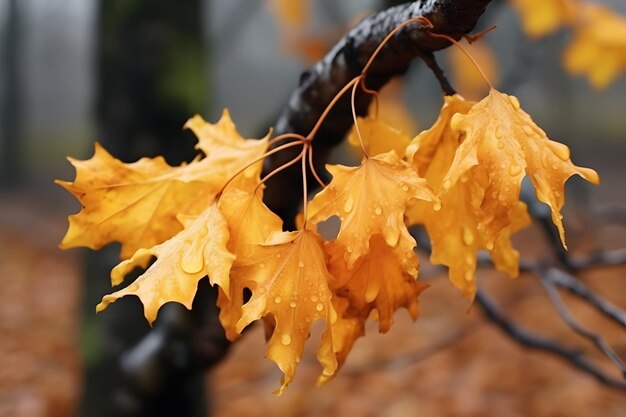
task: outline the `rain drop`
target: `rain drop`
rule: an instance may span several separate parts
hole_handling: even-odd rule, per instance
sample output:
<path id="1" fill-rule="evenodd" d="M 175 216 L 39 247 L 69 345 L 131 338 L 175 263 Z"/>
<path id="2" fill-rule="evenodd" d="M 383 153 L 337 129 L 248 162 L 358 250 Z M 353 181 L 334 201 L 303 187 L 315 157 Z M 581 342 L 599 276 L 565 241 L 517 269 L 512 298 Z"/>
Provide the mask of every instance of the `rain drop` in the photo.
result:
<path id="1" fill-rule="evenodd" d="M 473 281 L 474 277 L 474 275 L 473 271 L 469 270 L 465 273 L 464 277 L 465 281 L 469 282 Z"/>
<path id="2" fill-rule="evenodd" d="M 520 103 L 516 96 L 510 96 L 508 97 L 511 104 L 516 110 L 519 110 L 520 108 Z"/>
<path id="3" fill-rule="evenodd" d="M 282 299 L 280 296 L 278 296 L 274 298 L 274 303 L 278 304 L 281 303 Z"/>
<path id="4" fill-rule="evenodd" d="M 291 336 L 287 334 L 283 334 L 281 338 L 281 343 L 286 346 L 291 344 Z"/>
<path id="5" fill-rule="evenodd" d="M 377 215 L 381 215 L 382 213 L 382 208 L 380 207 L 376 207 L 375 210 L 375 214 Z"/>
<path id="6" fill-rule="evenodd" d="M 353 208 L 354 203 L 353 198 L 352 196 L 349 196 L 344 205 L 344 211 L 347 213 L 351 212 Z"/>
<path id="7" fill-rule="evenodd" d="M 497 145 L 498 149 L 503 149 L 504 147 L 504 143 L 502 141 L 498 141 Z"/>
<path id="8" fill-rule="evenodd" d="M 509 168 L 509 174 L 512 176 L 516 176 L 520 174 L 522 170 L 522 167 L 518 164 L 511 164 Z"/>
<path id="9" fill-rule="evenodd" d="M 316 306 L 316 310 L 319 312 L 321 312 L 324 308 L 323 304 L 319 303 Z"/>
<path id="10" fill-rule="evenodd" d="M 404 184 L 403 184 L 401 188 L 403 190 L 401 191 L 407 192 L 409 189 L 408 185 Z"/>
<path id="11" fill-rule="evenodd" d="M 266 264 L 262 262 L 259 264 L 260 269 L 261 268 L 265 268 L 266 266 Z"/>
<path id="12" fill-rule="evenodd" d="M 442 209 L 441 208 L 442 206 L 440 201 L 436 201 L 433 205 L 433 209 L 434 211 L 438 211 Z"/>
<path id="13" fill-rule="evenodd" d="M 289 305 L 291 308 L 295 308 L 297 305 L 298 304 L 294 301 L 291 301 L 289 304 Z"/>
<path id="14" fill-rule="evenodd" d="M 303 261 L 300 261 L 298 265 L 300 269 L 301 268 L 304 268 L 305 265 Z"/>
<path id="15" fill-rule="evenodd" d="M 452 184 L 450 179 L 446 179 L 443 184 L 443 188 L 446 190 L 449 190 L 447 189 L 451 188 Z"/>
<path id="16" fill-rule="evenodd" d="M 258 288 L 259 295 L 260 294 L 264 294 L 266 292 L 266 288 L 265 287 L 262 287 Z"/>
<path id="17" fill-rule="evenodd" d="M 552 141 L 549 141 L 548 144 L 549 148 L 562 160 L 564 161 L 568 161 L 570 157 L 570 152 L 569 148 L 565 145 L 561 143 Z"/>
<path id="18" fill-rule="evenodd" d="M 463 230 L 463 242 L 467 245 L 469 246 L 473 244 L 474 240 L 474 235 L 470 229 L 466 227 L 464 227 Z"/>

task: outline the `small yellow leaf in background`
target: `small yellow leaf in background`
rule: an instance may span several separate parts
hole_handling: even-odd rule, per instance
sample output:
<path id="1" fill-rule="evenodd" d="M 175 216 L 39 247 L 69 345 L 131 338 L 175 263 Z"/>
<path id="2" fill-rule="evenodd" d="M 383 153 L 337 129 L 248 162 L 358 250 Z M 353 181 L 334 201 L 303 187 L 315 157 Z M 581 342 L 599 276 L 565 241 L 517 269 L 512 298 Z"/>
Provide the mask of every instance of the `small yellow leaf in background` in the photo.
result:
<path id="1" fill-rule="evenodd" d="M 144 305 L 144 314 L 149 322 L 153 323 L 161 306 L 170 301 L 181 303 L 190 310 L 199 280 L 208 275 L 212 285 L 218 284 L 225 291 L 229 291 L 229 273 L 235 257 L 226 247 L 229 236 L 227 223 L 214 203 L 195 219 L 187 217 L 182 218 L 185 228 L 174 237 L 150 249 L 140 249 L 129 259 L 122 262 L 111 271 L 111 278 L 114 286 L 123 282 L 125 276 L 137 266 L 143 267 L 155 255 L 157 259 L 134 283 L 123 289 L 103 297 L 102 301 L 97 307 L 97 311 L 103 311 L 110 304 L 127 295 L 136 295 Z"/>
<path id="2" fill-rule="evenodd" d="M 304 25 L 308 22 L 310 14 L 310 7 L 309 0 L 269 0 L 270 9 L 284 28 L 289 29 L 296 29 Z"/>
<path id="3" fill-rule="evenodd" d="M 550 206 L 552 213 L 552 220 L 557 227 L 562 241 L 565 246 L 564 233 L 560 211 L 564 203 L 564 183 L 570 176 L 577 174 L 595 184 L 599 183 L 599 178 L 596 172 L 590 169 L 578 167 L 571 162 L 569 150 L 566 145 L 549 140 L 546 135 L 521 108 L 516 97 L 504 94 L 492 89 L 487 97 L 474 105 L 467 114 L 455 114 L 451 122 L 452 129 L 466 136 L 457 151 L 451 166 L 442 183 L 442 192 L 447 192 L 476 166 L 484 171 L 479 178 L 484 194 L 480 207 L 483 214 L 478 227 L 484 232 L 488 248 L 492 247 L 499 232 L 510 224 L 509 211 L 519 200 L 521 182 L 525 174 L 529 176 L 535 188 L 538 199 Z"/>
<path id="4" fill-rule="evenodd" d="M 575 18 L 579 7 L 581 7 L 578 0 L 511 0 L 513 5 L 521 15 L 523 30 L 531 37 L 538 38 L 554 32 L 563 26 L 571 23 Z"/>
<path id="5" fill-rule="evenodd" d="M 378 235 L 382 236 L 388 245 L 393 248 L 405 271 L 412 276 L 417 276 L 417 258 L 413 251 L 416 243 L 408 231 L 404 219 L 406 209 L 411 200 L 420 199 L 434 202 L 438 200 L 424 179 L 419 177 L 395 152 L 391 151 L 374 157 L 366 158 L 359 167 L 349 167 L 338 165 L 326 165 L 333 178 L 331 183 L 314 197 L 308 207 L 308 218 L 316 223 L 335 215 L 340 218 L 341 224 L 337 239 L 338 244 L 344 248 L 348 268 L 352 269 L 358 258 L 370 252 L 369 244 L 371 236 Z"/>
<path id="6" fill-rule="evenodd" d="M 281 395 L 293 379 L 296 367 L 302 354 L 304 343 L 309 337 L 311 327 L 314 321 L 321 318 L 326 322 L 317 357 L 323 368 L 323 375 L 332 376 L 338 367 L 330 327 L 338 318 L 331 302 L 331 294 L 328 284 L 332 278 L 328 272 L 321 239 L 316 233 L 309 230 L 302 230 L 297 232 L 282 232 L 274 234 L 271 240 L 262 245 L 257 245 L 256 250 L 245 259 L 241 260 L 232 271 L 232 279 L 243 283 L 252 293 L 250 300 L 242 306 L 242 315 L 235 328 L 238 333 L 255 320 L 267 317 L 275 324 L 269 343 L 267 357 L 275 362 L 284 374 L 282 385 L 274 394 Z"/>
<path id="7" fill-rule="evenodd" d="M 488 92 L 489 86 L 478 69 L 462 50 L 458 48 L 448 48 L 448 58 L 452 68 L 451 76 L 452 74 L 453 85 L 467 97 L 473 100 L 483 98 Z M 476 42 L 469 44 L 464 44 L 463 48 L 479 63 L 481 68 L 489 81 L 494 85 L 498 84 L 499 77 L 498 62 L 493 50 L 484 42 Z"/>
<path id="8" fill-rule="evenodd" d="M 409 136 L 403 132 L 393 127 L 381 119 L 374 119 L 369 116 L 365 118 L 358 117 L 357 121 L 360 131 L 366 152 L 370 155 L 376 155 L 394 150 L 398 155 L 402 155 L 410 140 Z M 355 148 L 361 151 L 361 146 L 354 126 L 348 136 L 348 142 Z"/>
<path id="9" fill-rule="evenodd" d="M 626 70 L 626 18 L 618 14 L 609 8 L 601 5 L 591 4 L 580 5 L 580 16 L 574 29 L 574 37 L 564 52 L 564 65 L 569 72 L 575 75 L 586 75 L 594 88 L 599 89 L 604 89 Z"/>

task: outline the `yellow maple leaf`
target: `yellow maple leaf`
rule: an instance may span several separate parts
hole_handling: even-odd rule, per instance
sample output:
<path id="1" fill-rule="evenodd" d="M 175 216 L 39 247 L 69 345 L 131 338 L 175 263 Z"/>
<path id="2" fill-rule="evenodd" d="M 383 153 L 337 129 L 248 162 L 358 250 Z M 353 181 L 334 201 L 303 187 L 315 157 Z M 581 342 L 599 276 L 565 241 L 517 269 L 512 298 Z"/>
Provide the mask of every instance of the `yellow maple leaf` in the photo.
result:
<path id="1" fill-rule="evenodd" d="M 410 137 L 403 132 L 391 126 L 380 118 L 375 119 L 369 116 L 364 118 L 360 117 L 357 120 L 363 143 L 364 148 L 369 155 L 376 155 L 394 150 L 398 155 L 402 155 L 406 147 L 410 141 Z M 361 146 L 354 126 L 348 136 L 348 143 L 354 147 L 361 151 Z"/>
<path id="2" fill-rule="evenodd" d="M 208 275 L 211 285 L 217 284 L 225 291 L 229 291 L 229 273 L 235 257 L 226 247 L 229 238 L 228 225 L 215 204 L 211 204 L 205 211 L 195 218 L 184 216 L 180 217 L 185 228 L 172 238 L 149 249 L 140 249 L 129 259 L 122 262 L 111 271 L 112 284 L 117 285 L 123 282 L 125 276 L 137 266 L 143 266 L 155 255 L 157 259 L 134 283 L 123 289 L 103 297 L 102 301 L 96 308 L 98 312 L 106 309 L 108 305 L 127 295 L 137 295 L 143 304 L 145 316 L 150 323 L 154 322 L 161 306 L 170 301 L 178 302 L 191 309 L 199 280 Z"/>
<path id="3" fill-rule="evenodd" d="M 601 89 L 605 88 L 621 74 L 626 70 L 626 18 L 618 14 L 606 6 L 594 4 L 585 4 L 580 6 L 581 16 L 574 28 L 574 37 L 564 52 L 564 65 L 569 72 L 575 75 L 586 75 L 594 88 Z"/>
<path id="4" fill-rule="evenodd" d="M 487 248 L 492 248 L 499 232 L 510 223 L 509 211 L 519 200 L 521 182 L 525 174 L 529 176 L 535 188 L 538 199 L 550 206 L 552 213 L 552 220 L 557 227 L 562 241 L 565 246 L 564 233 L 560 211 L 564 203 L 564 183 L 570 176 L 577 174 L 596 185 L 600 179 L 594 170 L 575 166 L 570 159 L 569 149 L 566 145 L 549 140 L 546 135 L 521 108 L 516 97 L 504 94 L 492 89 L 487 97 L 475 104 L 467 114 L 455 114 L 451 121 L 452 129 L 465 136 L 457 151 L 450 168 L 443 179 L 442 192 L 448 192 L 472 167 L 479 166 L 480 171 L 472 176 L 485 192 L 481 194 L 480 210 L 483 215 L 479 225 L 486 239 Z"/>
<path id="5" fill-rule="evenodd" d="M 406 149 L 408 162 L 432 185 L 435 191 L 440 192 L 441 208 L 437 211 L 433 210 L 432 205 L 419 201 L 409 207 L 407 214 L 408 224 L 423 224 L 431 240 L 432 249 L 431 260 L 434 264 L 442 264 L 449 267 L 449 275 L 451 282 L 470 298 L 474 297 L 476 289 L 475 276 L 478 250 L 488 249 L 497 268 L 513 277 L 517 275 L 519 254 L 511 245 L 510 235 L 529 224 L 530 220 L 523 203 L 518 202 L 507 213 L 507 218 L 510 224 L 499 231 L 491 247 L 480 225 L 481 219 L 485 218 L 485 214 L 481 212 L 481 206 L 485 191 L 483 187 L 487 174 L 484 167 L 474 166 L 467 172 L 445 193 L 441 192 L 442 182 L 452 163 L 463 138 L 459 131 L 453 130 L 450 124 L 454 114 L 467 114 L 475 103 L 457 94 L 451 96 L 446 96 L 439 117 L 431 128 L 420 133 Z"/>
<path id="6" fill-rule="evenodd" d="M 271 235 L 282 231 L 282 220 L 275 214 L 269 210 L 262 200 L 262 186 L 252 193 L 229 185 L 222 195 L 219 201 L 219 207 L 225 218 L 229 227 L 230 238 L 227 247 L 231 252 L 236 254 L 235 267 L 255 253 L 258 245 L 264 244 Z M 244 303 L 244 290 L 248 284 L 240 274 L 232 274 L 230 286 L 230 290 L 226 292 L 220 288 L 218 294 L 217 304 L 220 309 L 219 318 L 229 340 L 233 341 L 240 336 L 236 329 L 236 325 L 242 315 L 242 307 Z"/>
<path id="7" fill-rule="evenodd" d="M 381 333 L 387 332 L 393 324 L 393 315 L 398 308 L 405 307 L 415 321 L 419 313 L 418 294 L 428 286 L 417 282 L 415 278 L 404 271 L 394 252 L 380 235 L 373 235 L 370 241 L 370 249 L 368 254 L 359 258 L 352 269 L 348 269 L 344 254 L 344 249 L 338 245 L 331 245 L 329 249 L 330 254 L 329 269 L 336 280 L 330 288 L 341 297 L 350 300 L 350 309 L 356 312 L 357 317 L 368 317 L 371 311 L 375 309 L 378 313 L 379 329 Z"/>
<path id="8" fill-rule="evenodd" d="M 328 271 L 320 237 L 314 231 L 303 230 L 296 232 L 282 232 L 274 234 L 272 238 L 263 245 L 257 245 L 256 250 L 240 262 L 231 271 L 232 280 L 240 280 L 252 293 L 250 300 L 242 306 L 242 315 L 235 328 L 238 334 L 252 322 L 267 316 L 275 324 L 266 356 L 275 362 L 284 374 L 281 387 L 274 394 L 281 395 L 293 379 L 296 367 L 302 354 L 304 343 L 310 334 L 310 329 L 314 321 L 321 318 L 326 322 L 317 357 L 323 368 L 322 374 L 329 376 L 335 373 L 337 366 L 330 327 L 338 318 L 331 302 L 331 293 L 327 283 L 332 279 Z"/>
<path id="9" fill-rule="evenodd" d="M 69 217 L 69 227 L 60 248 L 83 246 L 96 249 L 115 241 L 122 242 L 121 259 L 128 259 L 138 248 L 147 248 L 162 242 L 176 234 L 182 228 L 176 217 L 178 213 L 197 215 L 212 203 L 215 196 L 232 176 L 262 155 L 267 150 L 267 137 L 261 140 L 245 140 L 236 131 L 227 110 L 216 125 L 207 124 L 197 115 L 186 124 L 200 137 L 198 146 L 207 156 L 177 167 L 170 167 L 162 157 L 141 159 L 135 163 L 126 164 L 113 157 L 97 143 L 94 155 L 90 160 L 80 161 L 69 158 L 76 171 L 76 179 L 72 182 L 56 181 L 78 199 L 83 207 L 79 213 Z M 261 167 L 260 163 L 252 166 L 243 173 L 237 181 L 241 187 L 256 185 Z"/>
<path id="10" fill-rule="evenodd" d="M 563 26 L 571 23 L 577 17 L 577 12 L 581 6 L 579 0 L 512 0 L 513 6 L 517 9 L 521 16 L 523 29 L 529 36 L 537 38 L 548 35 Z"/>
<path id="11" fill-rule="evenodd" d="M 404 221 L 404 216 L 407 206 L 412 200 L 419 199 L 436 202 L 438 200 L 424 179 L 419 177 L 395 152 L 391 151 L 374 157 L 365 158 L 359 167 L 349 167 L 338 165 L 326 165 L 333 178 L 331 183 L 314 197 L 308 207 L 308 219 L 314 222 L 320 222 L 336 214 L 342 221 L 336 241 L 346 250 L 346 259 L 349 270 L 353 267 L 357 259 L 369 252 L 370 236 L 381 235 L 389 246 L 393 248 L 405 271 L 413 276 L 417 276 L 417 262 L 413 252 L 416 242 L 409 233 Z"/>
<path id="12" fill-rule="evenodd" d="M 211 166 L 211 175 L 229 180 L 241 171 L 245 167 L 262 156 L 267 151 L 267 144 L 271 131 L 262 139 L 247 139 L 240 135 L 226 108 L 219 121 L 214 124 L 208 123 L 201 116 L 196 115 L 188 120 L 184 127 L 190 129 L 198 139 L 197 149 L 201 151 L 206 155 L 205 164 Z M 251 190 L 257 187 L 258 177 L 262 168 L 262 161 L 258 161 L 247 169 L 231 184 L 236 184 L 239 188 Z"/>
<path id="13" fill-rule="evenodd" d="M 333 294 L 332 302 L 337 314 L 337 319 L 331 326 L 333 345 L 334 352 L 338 362 L 337 371 L 341 368 L 345 362 L 353 346 L 357 339 L 365 335 L 364 325 L 368 315 L 356 312 L 351 309 L 349 300 Z M 321 374 L 317 382 L 318 386 L 326 383 L 332 379 L 337 373 L 330 375 Z"/>

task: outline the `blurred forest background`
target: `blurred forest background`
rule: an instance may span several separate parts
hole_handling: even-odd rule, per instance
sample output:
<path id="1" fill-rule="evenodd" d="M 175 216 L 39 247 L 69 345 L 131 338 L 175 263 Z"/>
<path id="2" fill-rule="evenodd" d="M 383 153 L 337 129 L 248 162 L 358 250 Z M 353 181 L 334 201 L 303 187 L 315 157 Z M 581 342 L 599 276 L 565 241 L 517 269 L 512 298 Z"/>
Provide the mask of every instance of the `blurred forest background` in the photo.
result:
<path id="1" fill-rule="evenodd" d="M 168 0 L 0 0 L 0 416 L 112 416 L 110 408 L 116 397 L 113 359 L 150 331 L 137 300 L 124 300 L 97 317 L 93 308 L 109 288 L 108 270 L 117 263 L 115 247 L 95 253 L 85 250 L 60 251 L 56 248 L 67 226 L 66 216 L 79 211 L 79 204 L 52 181 L 56 178 L 73 179 L 74 173 L 65 156 L 86 159 L 92 155 L 94 141 L 100 141 L 113 155 L 127 162 L 163 153 L 172 165 L 193 158 L 193 137 L 181 127 L 196 112 L 215 122 L 226 106 L 244 137 L 260 137 L 270 128 L 305 68 L 361 15 L 399 2 L 379 0 L 313 0 L 306 28 L 286 27 L 268 1 Z M 279 375 L 272 362 L 264 360 L 262 329 L 255 329 L 233 348 L 226 359 L 197 383 L 195 415 L 288 416 L 621 416 L 626 415 L 626 395 L 601 385 L 549 355 L 527 351 L 494 328 L 444 281 L 441 269 L 430 266 L 423 255 L 421 276 L 433 284 L 423 302 L 423 315 L 415 325 L 401 313 L 396 328 L 382 338 L 371 328 L 367 339 L 359 341 L 350 360 L 334 381 L 320 389 L 312 389 L 317 371 L 312 353 L 304 359 L 294 384 L 281 399 L 270 396 Z M 529 40 L 521 31 L 518 14 L 504 1 L 494 1 L 480 22 L 481 26 L 499 25 L 484 41 L 495 51 L 501 90 L 518 96 L 524 107 L 551 138 L 570 145 L 575 164 L 597 168 L 603 182 L 595 188 L 572 179 L 568 186 L 570 194 L 565 213 L 570 249 L 574 254 L 626 246 L 624 177 L 626 173 L 626 79 L 624 75 L 604 91 L 594 91 L 585 80 L 565 74 L 560 55 L 571 34 L 564 30 L 539 40 Z M 523 276 L 512 282 L 489 270 L 480 278 L 511 315 L 557 339 L 577 341 L 559 321 L 535 280 Z M 426 129 L 435 120 L 443 99 L 432 74 L 417 62 L 400 88 L 413 124 Z M 589 285 L 621 307 L 626 309 L 626 267 L 594 269 L 583 277 Z M 604 322 L 588 308 L 572 306 L 581 321 L 599 331 L 626 357 L 626 336 L 621 328 Z M 524 257 L 540 257 L 547 244 L 535 228 L 523 233 L 517 241 Z M 625 15 L 624 0 L 603 0 Z"/>

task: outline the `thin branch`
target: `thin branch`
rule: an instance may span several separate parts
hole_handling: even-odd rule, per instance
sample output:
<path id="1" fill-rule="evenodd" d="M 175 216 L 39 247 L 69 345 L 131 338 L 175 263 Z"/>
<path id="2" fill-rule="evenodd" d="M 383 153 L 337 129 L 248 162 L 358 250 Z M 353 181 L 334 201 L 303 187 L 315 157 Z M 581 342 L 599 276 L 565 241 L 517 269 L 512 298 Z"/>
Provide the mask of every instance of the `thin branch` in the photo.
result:
<path id="1" fill-rule="evenodd" d="M 626 365 L 605 340 L 601 336 L 583 327 L 576 321 L 564 302 L 561 297 L 555 285 L 547 279 L 542 279 L 541 282 L 558 314 L 562 319 L 573 331 L 591 342 L 620 369 L 625 378 L 626 376 Z"/>
<path id="2" fill-rule="evenodd" d="M 553 340 L 531 332 L 517 325 L 507 317 L 503 313 L 484 291 L 478 290 L 476 296 L 475 301 L 483 310 L 487 318 L 513 339 L 519 343 L 527 347 L 548 352 L 564 360 L 581 371 L 590 375 L 600 382 L 610 387 L 626 391 L 626 382 L 607 375 L 599 368 L 585 357 L 585 355 L 577 349 L 565 346 Z"/>
<path id="3" fill-rule="evenodd" d="M 456 90 L 452 87 L 447 78 L 444 72 L 437 62 L 433 53 L 429 54 L 424 54 L 421 58 L 431 70 L 434 74 L 439 82 L 439 83 L 444 94 L 450 96 L 456 94 Z"/>
<path id="4" fill-rule="evenodd" d="M 621 326 L 626 327 L 626 312 L 595 293 L 581 281 L 575 277 L 559 269 L 553 268 L 549 268 L 541 273 L 541 279 L 563 288 L 567 290 L 574 295 L 589 303 L 601 313 L 605 315 Z"/>

